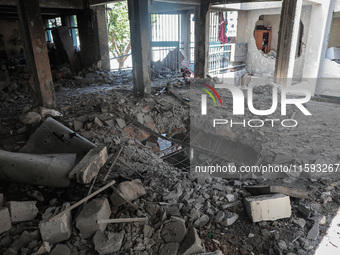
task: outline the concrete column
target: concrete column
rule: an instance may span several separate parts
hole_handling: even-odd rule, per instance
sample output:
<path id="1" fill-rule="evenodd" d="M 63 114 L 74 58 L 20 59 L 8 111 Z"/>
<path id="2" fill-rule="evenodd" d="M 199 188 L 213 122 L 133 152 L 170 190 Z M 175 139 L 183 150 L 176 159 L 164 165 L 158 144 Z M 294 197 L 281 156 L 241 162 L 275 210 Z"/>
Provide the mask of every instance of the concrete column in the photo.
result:
<path id="1" fill-rule="evenodd" d="M 77 13 L 78 28 L 81 52 L 81 62 L 83 66 L 91 66 L 100 62 L 100 66 L 105 70 L 109 70 L 110 68 L 109 50 L 107 28 L 105 14 L 105 5 L 85 9 Z"/>
<path id="2" fill-rule="evenodd" d="M 105 9 L 105 5 L 101 5 L 93 8 L 95 12 L 96 16 L 95 23 L 95 30 L 97 35 L 99 46 L 99 59 L 101 60 L 102 68 L 105 70 L 110 70 L 110 63 L 109 50 L 108 35 L 106 17 Z"/>
<path id="3" fill-rule="evenodd" d="M 128 4 L 130 25 L 131 45 L 133 68 L 133 76 L 134 92 L 139 95 L 147 94 L 151 92 L 151 68 L 150 61 L 151 57 L 150 44 L 150 27 L 149 22 L 150 22 L 148 10 L 148 0 L 128 0 Z"/>
<path id="4" fill-rule="evenodd" d="M 190 13 L 188 12 L 181 14 L 181 40 L 183 43 L 183 52 L 185 56 L 187 61 L 191 60 L 190 59 L 190 32 L 191 34 L 190 27 Z"/>
<path id="5" fill-rule="evenodd" d="M 39 0 L 26 1 L 24 0 L 17 0 L 17 7 L 23 35 L 26 56 L 29 68 L 32 73 L 35 86 L 36 98 L 38 104 L 47 108 L 55 108 L 56 106 L 51 70 L 47 51 L 47 47 L 40 8 L 39 4 Z"/>
<path id="6" fill-rule="evenodd" d="M 302 80 L 306 83 L 306 88 L 310 90 L 313 95 L 315 93 L 318 82 L 317 77 L 318 79 L 322 60 L 326 56 L 326 51 L 328 47 L 329 35 L 332 22 L 334 4 L 335 4 L 334 0 L 328 0 L 326 1 L 321 1 L 313 5 L 312 10 L 310 21 L 310 26 L 308 36 L 308 40 L 306 46 L 306 53 L 303 73 Z"/>
<path id="7" fill-rule="evenodd" d="M 278 84 L 286 86 L 288 81 L 293 77 L 293 72 L 295 60 L 297 40 L 301 15 L 302 0 L 284 0 L 282 4 L 281 16 L 279 33 L 277 54 L 275 70 L 274 75 L 274 82 Z"/>
<path id="8" fill-rule="evenodd" d="M 194 74 L 195 72 L 195 77 L 200 78 L 204 78 L 208 72 L 208 68 L 209 46 L 209 22 L 210 24 L 209 14 L 210 4 L 203 3 L 195 7 L 195 69 Z"/>

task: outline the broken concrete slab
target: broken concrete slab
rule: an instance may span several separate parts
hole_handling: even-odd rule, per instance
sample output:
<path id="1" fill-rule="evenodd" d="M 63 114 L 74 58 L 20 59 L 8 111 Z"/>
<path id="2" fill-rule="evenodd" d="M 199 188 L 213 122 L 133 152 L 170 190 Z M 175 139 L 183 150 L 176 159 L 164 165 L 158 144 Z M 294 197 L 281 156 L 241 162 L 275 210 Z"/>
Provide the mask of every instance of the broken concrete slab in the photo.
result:
<path id="1" fill-rule="evenodd" d="M 71 212 L 68 212 L 57 218 L 50 221 L 49 219 L 55 214 L 58 213 L 58 209 L 54 208 L 48 208 L 45 212 L 43 216 L 43 220 L 39 224 L 39 228 L 41 235 L 43 241 L 46 241 L 52 244 L 58 243 L 65 240 L 68 240 L 72 233 L 72 219 Z M 61 209 L 62 211 L 70 207 L 70 203 L 65 203 Z"/>
<path id="2" fill-rule="evenodd" d="M 260 185 L 256 186 L 249 186 L 244 188 L 253 195 L 259 195 L 268 194 L 279 193 L 287 195 L 291 197 L 300 198 L 308 198 L 308 192 L 303 190 L 283 186 L 271 185 Z"/>
<path id="3" fill-rule="evenodd" d="M 221 225 L 224 226 L 229 226 L 235 223 L 239 217 L 239 215 L 235 213 L 230 212 L 226 212 L 224 217 L 220 222 Z"/>
<path id="4" fill-rule="evenodd" d="M 319 235 L 319 220 L 316 220 L 314 224 L 310 230 L 309 231 L 307 235 L 307 239 L 314 240 L 316 240 Z"/>
<path id="5" fill-rule="evenodd" d="M 167 243 L 162 247 L 160 249 L 159 254 L 166 255 L 177 255 L 178 253 L 178 251 L 180 244 L 175 242 L 169 242 L 171 243 Z"/>
<path id="6" fill-rule="evenodd" d="M 20 121 L 26 124 L 36 124 L 40 123 L 41 119 L 42 121 L 42 117 L 39 113 L 35 112 L 30 112 L 23 114 L 19 116 Z"/>
<path id="7" fill-rule="evenodd" d="M 135 179 L 135 180 L 123 182 L 119 184 L 117 189 L 124 197 L 130 201 L 137 199 L 142 196 L 146 195 L 146 191 L 143 186 L 141 180 L 137 179 Z M 126 203 L 125 199 L 123 199 L 120 195 L 115 192 L 110 196 L 110 197 L 112 204 L 117 207 Z"/>
<path id="8" fill-rule="evenodd" d="M 125 128 L 127 126 L 125 120 L 120 118 L 116 119 L 116 121 L 118 125 L 120 128 L 121 129 Z"/>
<path id="9" fill-rule="evenodd" d="M 40 238 L 39 231 L 37 230 L 32 232 L 24 231 L 21 235 L 21 236 L 14 241 L 11 246 L 12 249 L 18 252 L 20 249 L 26 247 L 32 242 L 39 239 Z"/>
<path id="10" fill-rule="evenodd" d="M 107 224 L 105 223 L 98 224 L 97 222 L 98 220 L 109 219 L 111 214 L 110 206 L 108 200 L 105 198 L 97 198 L 86 204 L 78 216 L 76 220 L 76 227 L 80 230 L 80 234 L 82 238 L 86 239 L 92 237 L 95 232 L 99 230 L 104 231 L 106 228 Z"/>
<path id="11" fill-rule="evenodd" d="M 199 254 L 205 252 L 202 241 L 198 235 L 197 231 L 195 228 L 191 228 L 188 232 L 179 249 L 178 255 L 186 255 Z"/>
<path id="12" fill-rule="evenodd" d="M 104 166 L 108 158 L 107 150 L 106 146 L 99 146 L 90 150 L 85 156 L 74 168 L 69 174 L 69 178 L 76 178 L 77 182 L 81 184 L 87 184 L 91 182 L 93 178 L 97 175 L 102 166 Z"/>
<path id="13" fill-rule="evenodd" d="M 82 129 L 84 124 L 82 124 L 84 123 L 77 120 L 74 120 L 73 123 L 74 130 L 77 132 L 81 129 Z"/>
<path id="14" fill-rule="evenodd" d="M 76 154 L 52 154 L 43 155 L 23 153 L 16 153 L 0 150 L 0 180 L 8 182 L 26 183 L 27 184 L 40 185 L 56 187 L 68 187 L 70 182 L 68 175 L 74 166 L 76 161 Z"/>
<path id="15" fill-rule="evenodd" d="M 172 217 L 169 221 L 165 222 L 161 232 L 161 235 L 163 239 L 166 243 L 174 242 L 181 243 L 183 240 L 186 234 L 187 230 L 185 224 L 185 220 L 177 217 Z"/>
<path id="16" fill-rule="evenodd" d="M 273 164 L 286 164 L 290 162 L 293 158 L 293 155 L 291 154 L 281 152 L 277 152 L 279 153 L 276 153 L 276 156 L 274 160 Z"/>
<path id="17" fill-rule="evenodd" d="M 114 233 L 106 231 L 105 232 L 101 231 L 97 231 L 94 236 L 93 238 L 93 242 L 95 246 L 95 250 L 100 254 L 110 254 L 119 251 L 122 245 L 122 242 L 124 238 L 125 233 L 126 232 L 122 231 L 118 233 Z"/>
<path id="18" fill-rule="evenodd" d="M 58 244 L 49 254 L 50 255 L 71 255 L 71 251 L 69 247 L 66 245 L 62 244 Z"/>
<path id="19" fill-rule="evenodd" d="M 274 194 L 272 195 L 266 195 L 256 196 L 245 198 L 245 205 L 248 215 L 252 220 L 254 222 L 264 221 L 269 220 L 273 221 L 274 220 L 285 218 L 289 218 L 291 215 L 291 209 L 290 200 L 289 196 L 281 194 Z"/>
<path id="20" fill-rule="evenodd" d="M 55 117 L 61 117 L 64 115 L 59 112 L 53 109 L 49 109 L 44 107 L 41 107 L 40 106 L 39 111 L 42 117 L 43 118 L 50 117 L 48 116 Z"/>
<path id="21" fill-rule="evenodd" d="M 93 148 L 97 146 L 73 131 L 52 118 L 48 117 L 42 124 L 34 133 L 30 138 L 26 145 L 19 152 L 25 153 L 42 154 L 65 153 L 77 153 L 77 163 Z"/>
<path id="22" fill-rule="evenodd" d="M 11 229 L 11 219 L 8 208 L 0 207 L 0 234 L 1 234 Z"/>
<path id="23" fill-rule="evenodd" d="M 36 206 L 36 201 L 22 201 L 24 202 L 18 201 L 10 201 L 9 204 L 10 213 L 12 222 L 14 223 L 32 220 L 36 217 L 39 211 L 37 207 Z"/>

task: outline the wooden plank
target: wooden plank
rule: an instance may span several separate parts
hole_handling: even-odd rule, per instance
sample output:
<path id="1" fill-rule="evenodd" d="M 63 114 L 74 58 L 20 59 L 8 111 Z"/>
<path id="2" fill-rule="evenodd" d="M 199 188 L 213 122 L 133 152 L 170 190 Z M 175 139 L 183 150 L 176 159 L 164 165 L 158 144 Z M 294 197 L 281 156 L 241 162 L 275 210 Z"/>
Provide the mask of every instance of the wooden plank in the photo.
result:
<path id="1" fill-rule="evenodd" d="M 106 181 L 108 177 L 112 170 L 112 169 L 116 163 L 123 149 L 123 147 L 121 147 L 119 151 L 115 157 L 115 158 L 113 162 L 107 172 L 103 180 L 104 181 Z"/>

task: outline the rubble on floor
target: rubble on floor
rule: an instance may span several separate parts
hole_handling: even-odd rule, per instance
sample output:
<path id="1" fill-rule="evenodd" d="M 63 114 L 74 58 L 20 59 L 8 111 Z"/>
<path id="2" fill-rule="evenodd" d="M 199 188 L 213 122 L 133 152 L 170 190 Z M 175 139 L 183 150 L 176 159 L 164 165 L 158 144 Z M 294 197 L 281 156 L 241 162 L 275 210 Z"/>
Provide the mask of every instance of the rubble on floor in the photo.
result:
<path id="1" fill-rule="evenodd" d="M 335 178 L 322 178 L 318 180 L 310 180 L 292 176 L 285 176 L 273 183 L 264 178 L 252 179 L 229 180 L 214 176 L 197 176 L 184 167 L 180 170 L 162 159 L 168 150 L 176 152 L 176 147 L 185 147 L 186 143 L 170 139 L 179 135 L 188 135 L 190 111 L 184 103 L 156 87 L 152 95 L 137 99 L 130 91 L 113 87 L 83 87 L 90 81 L 108 81 L 128 78 L 93 71 L 80 74 L 78 78 L 70 77 L 83 85 L 80 90 L 69 88 L 58 91 L 59 105 L 58 114 L 52 111 L 47 114 L 31 106 L 26 107 L 25 113 L 36 112 L 42 118 L 23 122 L 1 113 L 2 125 L 7 127 L 1 130 L 1 149 L 15 153 L 72 153 L 77 172 L 70 175 L 78 181 L 68 179 L 71 168 L 65 177 L 71 182 L 61 188 L 41 183 L 29 184 L 2 182 L 0 186 L 0 220 L 0 254 L 141 254 L 265 254 L 312 254 L 325 234 L 328 226 L 338 209 L 340 182 Z M 316 154 L 297 148 L 297 154 L 283 150 L 283 144 L 279 144 L 280 148 L 275 148 L 274 134 L 263 134 L 259 131 L 233 130 L 229 135 L 242 142 L 264 157 L 263 162 L 289 162 L 295 160 L 309 161 L 308 156 Z M 60 216 L 58 214 L 80 202 L 96 191 L 100 192 Z M 165 136 L 169 143 L 162 150 L 160 143 L 165 140 L 153 135 Z M 187 91 L 173 90 L 182 98 L 188 97 Z M 31 209 L 16 214 L 15 205 Z M 267 94 L 268 88 L 259 88 L 258 93 Z M 24 106 L 16 105 L 23 108 L 17 111 L 16 117 L 22 115 Z M 14 101 L 24 96 L 18 93 L 13 96 Z M 250 187 L 258 187 L 260 191 L 250 191 Z M 14 102 L 6 102 L 7 106 L 14 106 Z M 266 148 L 264 153 L 259 146 Z M 100 189 L 109 183 L 108 188 Z M 117 184 L 110 184 L 114 180 Z"/>

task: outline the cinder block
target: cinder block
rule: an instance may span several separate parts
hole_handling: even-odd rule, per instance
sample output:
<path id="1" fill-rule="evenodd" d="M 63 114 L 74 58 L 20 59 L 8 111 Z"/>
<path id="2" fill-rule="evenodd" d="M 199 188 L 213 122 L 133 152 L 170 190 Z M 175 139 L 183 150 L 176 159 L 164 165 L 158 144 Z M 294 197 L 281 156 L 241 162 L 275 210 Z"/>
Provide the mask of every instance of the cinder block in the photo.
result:
<path id="1" fill-rule="evenodd" d="M 80 234 L 82 238 L 86 239 L 92 237 L 95 232 L 99 230 L 104 231 L 106 228 L 107 224 L 102 224 L 104 223 L 98 224 L 97 222 L 98 220 L 109 219 L 111 214 L 110 206 L 108 200 L 105 198 L 99 198 L 93 200 L 87 204 L 86 204 L 76 220 L 76 227 L 80 230 Z"/>
<path id="2" fill-rule="evenodd" d="M 268 221 L 273 221 L 278 219 L 287 218 L 291 217 L 291 209 L 290 200 L 289 196 L 281 194 L 274 194 L 272 195 L 265 195 L 249 197 L 245 199 L 245 205 L 248 215 L 252 220 L 254 222 L 265 221 L 270 220 Z"/>
<path id="3" fill-rule="evenodd" d="M 37 216 L 38 212 L 38 208 L 36 206 L 36 201 L 26 201 L 22 202 L 14 201 L 9 201 L 9 206 L 11 217 L 13 223 L 25 221 L 29 221 L 33 219 Z"/>
<path id="4" fill-rule="evenodd" d="M 76 178 L 78 183 L 83 184 L 87 184 L 91 182 L 93 178 L 97 175 L 102 166 L 104 166 L 104 165 L 108 159 L 107 149 L 106 146 L 99 146 L 90 150 L 85 156 L 73 169 L 69 174 L 69 178 Z"/>
<path id="5" fill-rule="evenodd" d="M 118 190 L 122 193 L 124 197 L 130 201 L 132 201 L 142 196 L 146 195 L 146 191 L 143 186 L 141 181 L 139 179 L 135 179 L 137 180 L 123 182 L 118 185 Z M 121 197 L 121 196 L 114 192 L 110 197 L 113 205 L 117 207 L 127 202 Z"/>
<path id="6" fill-rule="evenodd" d="M 11 220 L 8 208 L 1 208 L 0 206 L 0 234 L 1 234 L 11 229 Z"/>
<path id="7" fill-rule="evenodd" d="M 39 223 L 39 227 L 41 235 L 43 241 L 46 241 L 52 244 L 58 243 L 65 240 L 68 240 L 72 233 L 72 219 L 71 212 L 68 212 L 64 214 L 56 219 L 49 221 L 53 214 L 54 208 L 48 208 L 44 214 L 43 216 L 43 220 Z M 69 203 L 65 203 L 61 209 L 61 211 L 67 209 L 70 205 Z"/>

